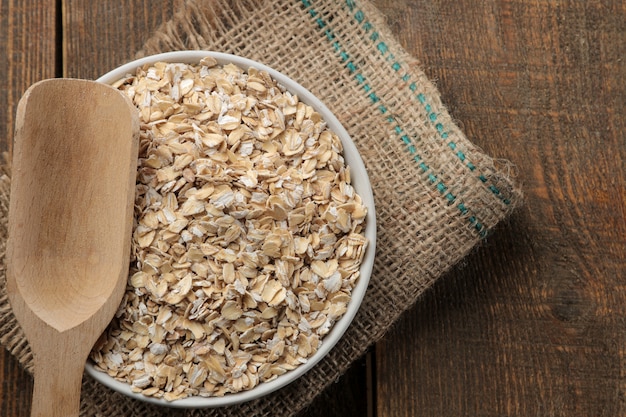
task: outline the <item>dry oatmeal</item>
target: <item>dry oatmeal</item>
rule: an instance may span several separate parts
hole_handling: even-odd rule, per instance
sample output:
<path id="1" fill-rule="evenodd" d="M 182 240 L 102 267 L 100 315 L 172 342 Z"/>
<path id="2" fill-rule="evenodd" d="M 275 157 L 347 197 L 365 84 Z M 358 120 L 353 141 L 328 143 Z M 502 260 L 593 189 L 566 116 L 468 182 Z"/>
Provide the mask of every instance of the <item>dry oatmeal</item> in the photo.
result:
<path id="1" fill-rule="evenodd" d="M 136 74 L 119 81 L 116 86 L 133 100 L 142 120 L 131 269 L 126 294 L 114 321 L 91 353 L 97 369 L 132 386 L 133 391 L 172 401 L 189 396 L 217 396 L 253 388 L 303 364 L 318 350 L 325 334 L 346 311 L 368 241 L 363 235 L 366 209 L 351 184 L 349 167 L 344 162 L 341 142 L 316 111 L 280 86 L 266 72 L 218 64 L 208 56 L 197 65 L 159 63 L 139 69 Z"/>

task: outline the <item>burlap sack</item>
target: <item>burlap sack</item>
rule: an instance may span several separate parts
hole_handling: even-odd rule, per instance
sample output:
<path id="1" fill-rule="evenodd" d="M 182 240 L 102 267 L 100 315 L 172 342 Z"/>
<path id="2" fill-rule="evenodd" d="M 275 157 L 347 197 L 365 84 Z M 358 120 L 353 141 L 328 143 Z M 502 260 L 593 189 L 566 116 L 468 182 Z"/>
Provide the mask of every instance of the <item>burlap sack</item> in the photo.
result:
<path id="1" fill-rule="evenodd" d="M 244 0 L 188 0 L 172 19 L 160 27 L 138 55 L 184 49 L 206 49 L 236 54 L 263 62 L 301 83 L 326 103 L 347 129 L 362 155 L 371 179 L 377 211 L 378 233 L 377 257 L 371 284 L 360 311 L 343 339 L 320 364 L 298 381 L 265 398 L 233 407 L 208 410 L 190 410 L 180 414 L 187 416 L 286 416 L 296 414 L 333 381 L 374 342 L 379 339 L 398 317 L 441 275 L 470 251 L 493 227 L 516 207 L 522 197 L 509 178 L 509 165 L 505 162 L 495 163 L 469 141 L 454 123 L 440 100 L 438 92 L 420 69 L 418 60 L 406 53 L 390 33 L 381 14 L 365 0 L 284 0 L 260 2 Z M 165 416 L 170 411 L 126 398 L 110 391 L 85 377 L 82 404 L 82 416 Z M 0 341 L 29 370 L 31 356 L 26 342 L 10 311 L 5 291 L 0 294 Z M 9 187 L 8 176 L 3 176 L 0 185 L 0 236 L 5 238 Z M 0 239 L 0 250 L 4 251 L 4 239 Z M 6 277 L 1 269 L 0 281 Z"/>

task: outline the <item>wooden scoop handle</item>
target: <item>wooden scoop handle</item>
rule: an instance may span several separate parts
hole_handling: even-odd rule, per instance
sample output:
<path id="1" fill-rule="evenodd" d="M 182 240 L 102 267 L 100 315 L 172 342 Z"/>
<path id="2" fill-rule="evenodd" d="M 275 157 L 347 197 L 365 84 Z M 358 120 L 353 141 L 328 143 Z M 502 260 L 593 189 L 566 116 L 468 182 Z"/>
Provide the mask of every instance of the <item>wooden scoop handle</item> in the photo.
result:
<path id="1" fill-rule="evenodd" d="M 80 410 L 80 398 L 84 365 L 87 359 L 90 349 L 86 349 L 74 340 L 65 340 L 63 344 L 57 342 L 57 346 L 63 345 L 66 349 L 61 353 L 51 350 L 47 352 L 38 352 L 36 363 L 36 374 L 34 380 L 33 397 L 31 413 L 31 417 L 78 417 Z"/>

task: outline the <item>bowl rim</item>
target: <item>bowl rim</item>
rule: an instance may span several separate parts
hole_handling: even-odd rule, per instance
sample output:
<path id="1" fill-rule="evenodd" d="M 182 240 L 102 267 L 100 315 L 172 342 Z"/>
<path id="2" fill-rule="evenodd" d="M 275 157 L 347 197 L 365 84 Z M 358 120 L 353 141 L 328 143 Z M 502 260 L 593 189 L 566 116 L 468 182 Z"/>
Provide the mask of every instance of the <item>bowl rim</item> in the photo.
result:
<path id="1" fill-rule="evenodd" d="M 260 62 L 241 56 L 206 50 L 183 50 L 155 54 L 137 59 L 124 64 L 99 77 L 96 81 L 111 84 L 134 72 L 139 67 L 161 61 L 175 63 L 198 63 L 202 57 L 211 56 L 221 65 L 232 63 L 246 70 L 251 67 L 268 72 L 272 78 L 305 103 L 313 107 L 322 116 L 330 130 L 337 134 L 341 141 L 344 149 L 343 155 L 346 163 L 351 169 L 352 184 L 367 208 L 365 233 L 368 243 L 360 269 L 360 276 L 352 292 L 346 313 L 334 323 L 329 332 L 323 337 L 321 346 L 306 362 L 271 381 L 260 383 L 249 390 L 226 394 L 220 397 L 210 397 L 194 396 L 172 401 L 146 396 L 140 393 L 133 393 L 129 384 L 117 380 L 103 372 L 96 369 L 90 358 L 85 365 L 86 373 L 103 385 L 129 397 L 153 404 L 174 408 L 211 408 L 237 404 L 253 400 L 274 392 L 301 377 L 325 357 L 343 336 L 360 308 L 367 289 L 373 268 L 376 245 L 376 218 L 373 193 L 365 165 L 355 145 L 347 131 L 325 104 L 307 89 L 282 73 Z"/>

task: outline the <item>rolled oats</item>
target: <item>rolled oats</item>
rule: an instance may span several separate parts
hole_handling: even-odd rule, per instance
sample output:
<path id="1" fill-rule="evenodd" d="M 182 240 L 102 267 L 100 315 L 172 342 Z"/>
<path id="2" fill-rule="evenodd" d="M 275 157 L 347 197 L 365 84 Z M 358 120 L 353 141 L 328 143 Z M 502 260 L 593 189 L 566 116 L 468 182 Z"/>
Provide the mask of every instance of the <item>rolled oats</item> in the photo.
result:
<path id="1" fill-rule="evenodd" d="M 137 180 L 131 269 L 126 294 L 114 321 L 91 354 L 97 368 L 130 385 L 134 392 L 171 401 L 189 396 L 219 396 L 252 388 L 296 368 L 314 354 L 335 322 L 346 312 L 368 241 L 364 236 L 366 208 L 350 183 L 350 171 L 343 161 L 341 140 L 327 128 L 320 114 L 276 83 L 266 72 L 218 64 L 209 56 L 196 65 L 162 62 L 147 66 L 114 84 L 134 102 L 142 120 L 140 154 Z"/>

